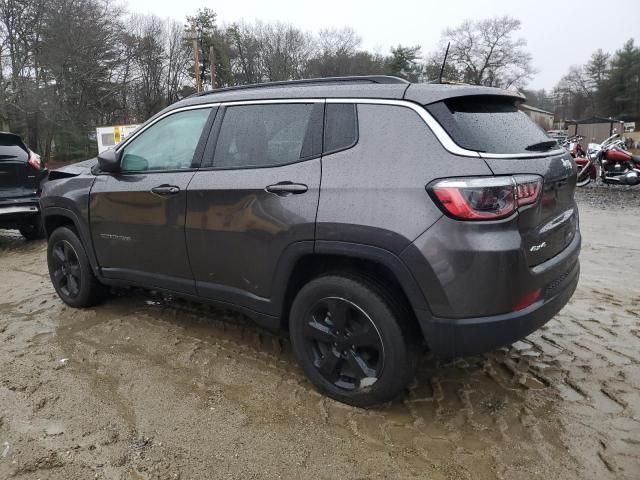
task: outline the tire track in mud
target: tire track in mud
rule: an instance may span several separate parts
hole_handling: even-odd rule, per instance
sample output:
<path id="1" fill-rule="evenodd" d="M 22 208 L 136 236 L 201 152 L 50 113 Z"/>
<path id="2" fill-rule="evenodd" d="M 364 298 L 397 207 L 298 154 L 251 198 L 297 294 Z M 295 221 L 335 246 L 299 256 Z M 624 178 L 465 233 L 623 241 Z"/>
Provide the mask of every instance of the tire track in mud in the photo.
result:
<path id="1" fill-rule="evenodd" d="M 129 335 L 131 328 L 158 330 L 164 336 L 175 333 L 174 347 L 180 352 L 170 359 L 143 351 L 136 354 L 171 367 L 184 369 L 186 376 L 205 384 L 212 375 L 209 369 L 200 366 L 210 361 L 214 366 L 231 361 L 239 368 L 253 368 L 277 377 L 278 385 L 267 401 L 281 410 L 297 415 L 304 415 L 310 402 L 321 415 L 311 421 L 342 431 L 342 437 L 354 438 L 378 448 L 383 447 L 399 455 L 427 430 L 436 428 L 442 432 L 442 438 L 455 445 L 463 436 L 461 430 L 485 437 L 478 444 L 496 445 L 509 435 L 511 421 L 503 417 L 504 410 L 512 408 L 514 413 L 526 400 L 522 394 L 530 390 L 519 378 L 526 374 L 505 351 L 476 358 L 471 364 L 465 360 L 444 364 L 430 356 L 425 358 L 417 379 L 403 399 L 388 405 L 376 414 L 345 406 L 320 396 L 308 382 L 295 362 L 287 339 L 261 329 L 238 315 L 194 305 L 162 300 L 149 311 L 135 307 L 142 299 L 116 299 L 117 303 L 134 303 L 134 311 L 128 310 L 129 316 L 137 318 L 136 325 L 120 317 L 118 306 L 112 319 L 88 320 L 73 318 L 63 323 L 65 344 L 74 343 L 77 352 L 82 349 L 79 345 L 93 349 L 100 348 L 100 343 L 88 338 L 87 331 L 97 328 L 111 334 L 123 325 Z M 488 395 L 505 398 L 500 409 L 495 409 L 491 415 L 477 415 L 484 408 L 477 400 Z M 525 422 L 520 422 L 529 433 L 528 438 L 540 439 L 544 435 Z M 125 344 L 115 343 L 116 354 L 130 353 Z M 261 412 L 250 409 L 246 412 L 257 417 Z M 502 374 L 486 374 L 498 368 Z M 233 385 L 223 385 L 223 393 L 226 388 L 233 389 Z"/>
<path id="2" fill-rule="evenodd" d="M 635 335 L 638 325 L 638 316 L 629 311 L 623 302 L 613 301 L 614 297 L 610 292 L 590 288 L 591 306 L 578 308 L 569 315 L 572 329 L 553 328 L 552 332 L 557 340 L 555 344 L 574 355 L 578 354 L 569 365 L 563 365 L 558 370 L 567 385 L 580 395 L 573 400 L 589 413 L 590 429 L 597 434 L 597 457 L 606 471 L 618 478 L 635 478 L 640 476 L 640 454 L 630 454 L 618 446 L 616 439 L 625 433 L 619 428 L 625 418 L 633 423 L 633 413 L 628 410 L 630 405 L 624 395 L 634 394 L 637 402 L 638 387 L 632 387 L 625 381 L 627 372 L 636 371 L 640 356 L 640 337 Z M 582 352 L 587 353 L 587 363 L 582 364 L 583 372 L 571 367 L 577 357 L 584 361 Z M 640 427 L 635 428 L 636 435 L 640 438 Z M 630 303 L 637 304 L 635 297 Z M 606 309 L 600 305 L 608 305 Z M 612 376 L 617 371 L 617 377 Z"/>

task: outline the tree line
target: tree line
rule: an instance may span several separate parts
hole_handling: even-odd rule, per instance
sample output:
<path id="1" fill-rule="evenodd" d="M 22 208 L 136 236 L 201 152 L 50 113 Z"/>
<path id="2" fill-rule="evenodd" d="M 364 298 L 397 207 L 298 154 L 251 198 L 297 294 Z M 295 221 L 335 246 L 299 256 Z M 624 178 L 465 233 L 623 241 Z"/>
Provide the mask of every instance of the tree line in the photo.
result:
<path id="1" fill-rule="evenodd" d="M 198 76 L 203 89 L 272 81 L 332 76 L 380 74 L 395 75 L 417 82 L 444 80 L 507 88 L 523 88 L 535 72 L 525 40 L 517 36 L 521 21 L 506 16 L 477 21 L 467 21 L 443 31 L 440 42 L 431 52 L 423 53 L 420 45 L 395 45 L 387 53 L 373 52 L 362 47 L 362 40 L 352 28 L 326 29 L 311 33 L 286 23 L 238 22 L 221 24 L 212 9 L 200 9 L 183 23 L 150 15 L 130 14 L 113 0 L 0 0 L 0 130 L 9 130 L 19 134 L 45 159 L 76 160 L 90 157 L 96 154 L 95 126 L 140 123 L 168 105 L 195 92 Z M 441 65 L 448 46 L 448 60 L 443 70 Z M 193 45 L 197 49 L 198 65 L 195 69 Z M 605 78 L 613 77 L 608 69 Z"/>
<path id="2" fill-rule="evenodd" d="M 556 120 L 564 119 L 579 120 L 593 116 L 610 117 L 625 121 L 640 121 L 640 48 L 634 44 L 634 39 L 629 39 L 622 47 L 613 54 L 605 52 L 601 49 L 595 51 L 584 65 L 575 65 L 570 67 L 568 72 L 551 91 L 542 90 L 526 91 L 527 103 L 556 113 Z"/>

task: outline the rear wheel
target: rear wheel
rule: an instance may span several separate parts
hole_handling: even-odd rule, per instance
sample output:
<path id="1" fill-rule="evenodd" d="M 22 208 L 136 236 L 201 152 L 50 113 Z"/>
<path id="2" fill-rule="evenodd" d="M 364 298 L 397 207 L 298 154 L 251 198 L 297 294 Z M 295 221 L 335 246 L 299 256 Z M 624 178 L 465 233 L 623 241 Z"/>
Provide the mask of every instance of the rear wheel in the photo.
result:
<path id="1" fill-rule="evenodd" d="M 20 233 L 28 240 L 36 240 L 43 239 L 45 236 L 44 226 L 40 215 L 36 215 L 33 220 L 26 224 L 19 227 Z"/>
<path id="2" fill-rule="evenodd" d="M 294 352 L 309 379 L 320 390 L 332 398 L 351 405 L 363 407 L 388 401 L 398 396 L 413 378 L 415 371 L 416 349 L 402 324 L 403 310 L 377 286 L 363 279 L 339 275 L 331 275 L 316 278 L 303 287 L 294 300 L 290 314 L 290 334 Z"/>
<path id="3" fill-rule="evenodd" d="M 97 280 L 92 271 L 83 245 L 74 231 L 66 227 L 62 227 L 55 230 L 49 238 L 47 256 L 50 278 L 57 293 L 64 302 L 73 307 L 87 307 L 95 305 L 103 298 L 105 287 Z"/>

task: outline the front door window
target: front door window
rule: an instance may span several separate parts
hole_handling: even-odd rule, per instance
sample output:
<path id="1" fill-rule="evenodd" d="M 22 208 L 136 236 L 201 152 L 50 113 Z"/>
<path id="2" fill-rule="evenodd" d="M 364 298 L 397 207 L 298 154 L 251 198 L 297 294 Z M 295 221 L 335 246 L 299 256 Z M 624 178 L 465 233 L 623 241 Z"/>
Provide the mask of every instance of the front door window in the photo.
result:
<path id="1" fill-rule="evenodd" d="M 126 172 L 138 172 L 188 169 L 192 167 L 192 163 L 195 151 L 203 129 L 211 110 L 210 108 L 198 109 L 178 112 L 164 118 L 153 125 L 125 146 L 122 156 L 121 171 Z"/>

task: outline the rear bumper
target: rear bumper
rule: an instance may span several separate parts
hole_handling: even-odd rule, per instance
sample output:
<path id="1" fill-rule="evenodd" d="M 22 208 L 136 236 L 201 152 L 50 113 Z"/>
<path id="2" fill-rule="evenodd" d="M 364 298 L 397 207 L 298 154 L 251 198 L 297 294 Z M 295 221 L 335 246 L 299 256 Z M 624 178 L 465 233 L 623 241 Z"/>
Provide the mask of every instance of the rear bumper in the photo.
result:
<path id="1" fill-rule="evenodd" d="M 11 228 L 22 225 L 30 220 L 36 215 L 40 213 L 39 200 L 35 195 L 34 197 L 25 197 L 4 199 L 0 199 L 0 227 Z"/>
<path id="2" fill-rule="evenodd" d="M 578 260 L 576 261 L 570 271 L 548 286 L 541 299 L 523 310 L 492 316 L 473 318 L 453 319 L 432 317 L 429 312 L 423 311 L 416 312 L 428 345 L 431 351 L 441 356 L 450 358 L 460 356 L 477 354 L 510 344 L 525 337 L 545 324 L 559 312 L 569 300 L 577 287 L 580 269 Z"/>

